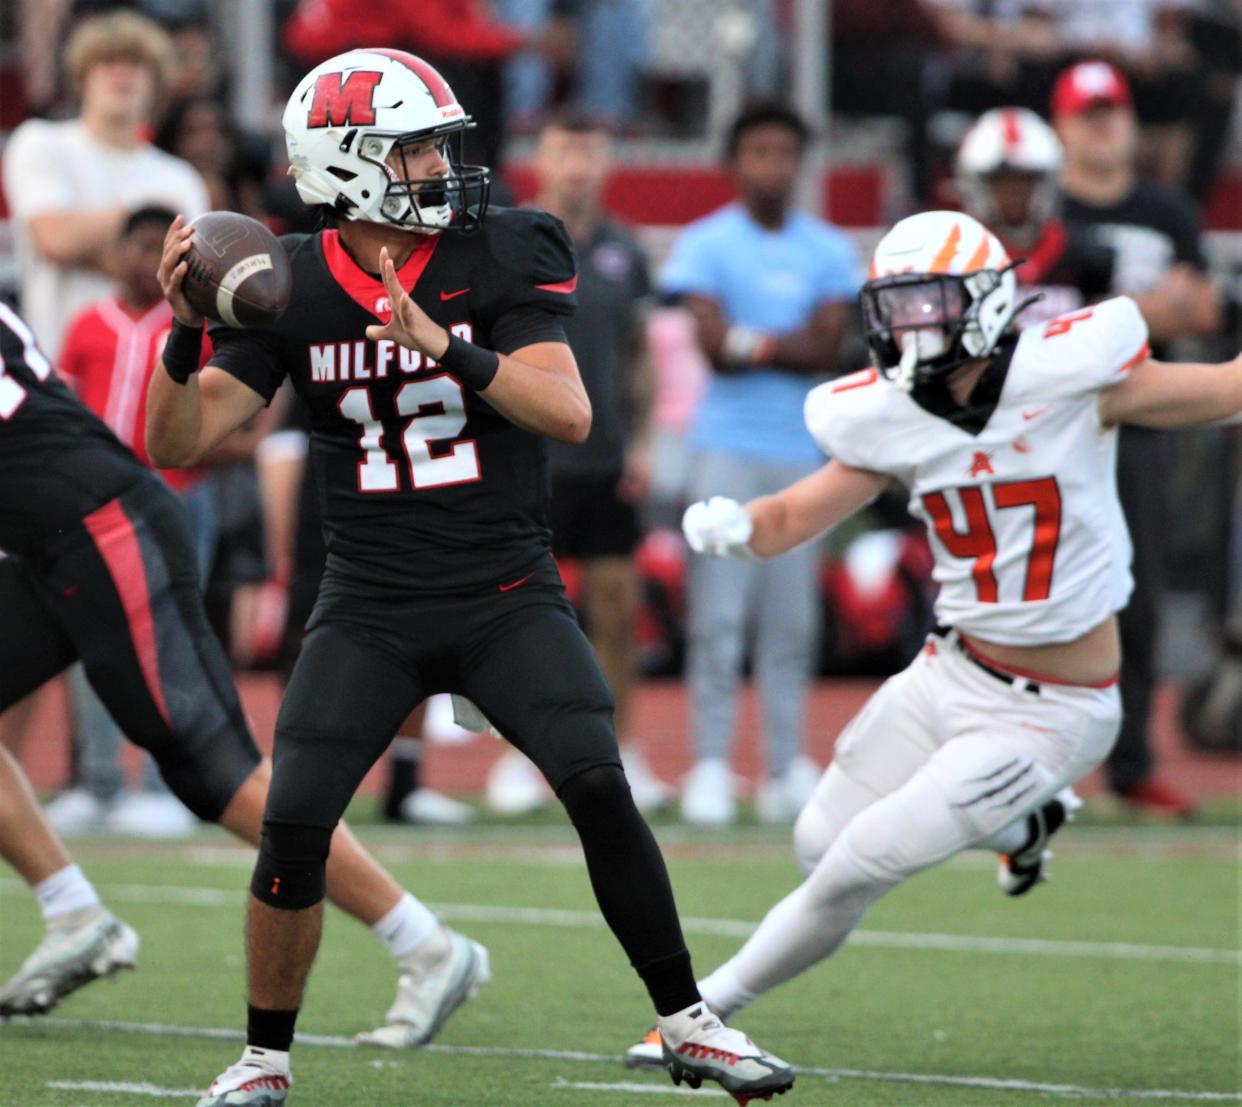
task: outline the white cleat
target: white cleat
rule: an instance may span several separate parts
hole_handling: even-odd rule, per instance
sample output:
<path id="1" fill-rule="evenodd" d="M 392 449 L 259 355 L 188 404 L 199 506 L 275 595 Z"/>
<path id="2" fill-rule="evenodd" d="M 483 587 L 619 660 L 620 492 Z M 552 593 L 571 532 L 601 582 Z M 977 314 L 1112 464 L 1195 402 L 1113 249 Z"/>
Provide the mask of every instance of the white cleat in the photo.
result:
<path id="1" fill-rule="evenodd" d="M 658 1026 L 654 1026 L 636 1043 L 627 1050 L 623 1058 L 624 1067 L 631 1069 L 656 1069 L 664 1067 L 663 1039 Z"/>
<path id="2" fill-rule="evenodd" d="M 138 792 L 125 796 L 105 817 L 105 828 L 107 832 L 133 837 L 165 840 L 188 838 L 197 831 L 200 822 L 172 793 Z"/>
<path id="3" fill-rule="evenodd" d="M 47 1014 L 61 1000 L 89 982 L 135 966 L 139 945 L 136 932 L 100 905 L 74 912 L 50 926 L 43 940 L 26 960 L 18 972 L 0 991 L 0 1017 Z"/>
<path id="4" fill-rule="evenodd" d="M 554 798 L 551 790 L 537 768 L 525 755 L 514 749 L 506 751 L 493 765 L 486 778 L 485 797 L 488 808 L 497 814 L 513 816 L 529 814 L 547 807 Z"/>
<path id="5" fill-rule="evenodd" d="M 292 1083 L 287 1053 L 278 1054 L 248 1046 L 239 1062 L 231 1066 L 215 1079 L 207 1092 L 198 1101 L 196 1107 L 280 1107 L 284 1104 Z"/>
<path id="6" fill-rule="evenodd" d="M 757 790 L 755 802 L 757 820 L 770 825 L 791 823 L 795 821 L 812 795 L 824 771 L 809 757 L 799 756 L 779 775 L 766 779 Z"/>
<path id="7" fill-rule="evenodd" d="M 997 876 L 999 886 L 1009 897 L 1022 895 L 1048 879 L 1046 869 L 1053 855 L 1046 847 L 1052 836 L 1068 821 L 1072 821 L 1077 810 L 1082 807 L 1082 800 L 1068 787 L 1056 794 L 1050 801 L 1028 815 L 1026 821 L 1028 836 L 1026 842 L 1017 850 L 1010 854 L 1001 854 Z"/>
<path id="8" fill-rule="evenodd" d="M 108 806 L 92 793 L 82 788 L 72 788 L 63 791 L 47 804 L 44 809 L 45 818 L 62 837 L 75 837 L 100 832 L 105 828 Z"/>
<path id="9" fill-rule="evenodd" d="M 446 1020 L 461 1004 L 474 997 L 482 986 L 491 980 L 489 956 L 485 947 L 443 926 L 432 937 L 401 959 L 397 998 L 387 1014 L 386 1024 L 376 1030 L 357 1035 L 356 1042 L 396 1049 L 414 1048 L 426 1044 L 436 1035 Z"/>
<path id="10" fill-rule="evenodd" d="M 675 798 L 675 790 L 654 774 L 642 752 L 635 743 L 628 743 L 621 747 L 622 764 L 635 805 L 643 812 L 663 810 L 671 806 Z"/>
<path id="11" fill-rule="evenodd" d="M 734 782 L 726 760 L 713 758 L 698 761 L 684 779 L 681 801 L 681 817 L 688 824 L 707 827 L 717 827 L 734 823 L 736 816 L 736 805 L 734 797 Z"/>
<path id="12" fill-rule="evenodd" d="M 418 788 L 404 797 L 399 806 L 399 813 L 402 821 L 416 825 L 447 826 L 465 825 L 474 822 L 477 816 L 474 808 L 441 792 L 428 788 Z"/>
<path id="13" fill-rule="evenodd" d="M 677 1086 L 684 1082 L 694 1090 L 705 1080 L 715 1081 L 743 1107 L 754 1100 L 768 1100 L 789 1090 L 794 1084 L 794 1070 L 790 1065 L 756 1045 L 742 1032 L 725 1026 L 703 1001 L 685 1010 L 659 1019 L 658 1027 L 663 1043 L 664 1065 Z"/>

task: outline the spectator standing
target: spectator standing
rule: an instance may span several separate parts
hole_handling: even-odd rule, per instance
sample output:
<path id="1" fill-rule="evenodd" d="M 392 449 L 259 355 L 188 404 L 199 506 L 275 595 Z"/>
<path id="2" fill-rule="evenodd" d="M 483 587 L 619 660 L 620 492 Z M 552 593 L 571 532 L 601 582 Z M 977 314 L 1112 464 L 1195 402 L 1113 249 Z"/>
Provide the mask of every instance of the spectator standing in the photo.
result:
<path id="1" fill-rule="evenodd" d="M 725 159 L 740 199 L 689 225 L 676 242 L 661 278 L 664 292 L 680 298 L 696 318 L 699 343 L 714 369 L 690 434 L 695 457 L 691 499 L 719 493 L 742 499 L 771 493 L 814 470 L 823 458 L 802 423 L 804 397 L 819 379 L 838 373 L 857 286 L 855 252 L 848 238 L 835 228 L 793 207 L 793 194 L 810 134 L 802 118 L 784 106 L 768 103 L 745 109 L 730 129 Z M 762 695 L 767 746 L 767 778 L 757 793 L 757 814 L 766 821 L 792 820 L 812 791 L 820 769 L 802 754 L 806 691 L 819 635 L 818 550 L 811 544 L 766 564 L 696 558 L 690 576 L 688 676 L 693 708 L 694 765 L 683 787 L 682 814 L 690 822 L 716 826 L 733 820 L 735 806 L 728 762 L 738 688 L 752 621 L 756 626 L 754 668 Z"/>
<path id="2" fill-rule="evenodd" d="M 641 536 L 639 509 L 651 486 L 651 413 L 654 391 L 646 333 L 646 318 L 652 289 L 645 256 L 632 234 L 603 211 L 603 189 L 610 170 L 609 133 L 586 114 L 550 118 L 540 130 L 533 160 L 539 188 L 533 204 L 563 220 L 579 259 L 577 286 L 578 310 L 564 328 L 593 408 L 592 429 L 583 446 L 548 443 L 553 550 L 558 560 L 575 559 L 581 563 L 586 628 L 616 702 L 615 717 L 626 774 L 637 806 L 650 809 L 668 803 L 671 790 L 654 776 L 635 744 L 628 742 L 632 693 L 637 674 L 635 628 L 640 585 L 633 557 Z M 489 797 L 495 802 L 504 782 L 541 801 L 547 790 L 525 784 L 511 764 L 500 766 L 489 784 Z M 509 811 L 519 804 L 508 796 L 500 802 Z"/>
<path id="3" fill-rule="evenodd" d="M 1110 246 L 1116 256 L 1111 294 L 1130 294 L 1146 318 L 1156 354 L 1172 340 L 1216 334 L 1222 323 L 1221 303 L 1205 268 L 1196 213 L 1186 196 L 1136 176 L 1137 122 L 1127 81 L 1116 68 L 1099 60 L 1073 65 L 1058 78 L 1052 96 L 1052 117 L 1065 150 L 1062 209 L 1066 222 L 1081 224 L 1094 241 Z M 1152 813 L 1186 817 L 1193 806 L 1156 775 L 1149 731 L 1168 516 L 1168 476 L 1171 466 L 1171 442 L 1166 432 L 1126 426 L 1119 435 L 1118 486 L 1134 547 L 1132 600 L 1120 617 L 1123 657 L 1121 687 L 1124 715 L 1120 735 L 1106 766 L 1111 790 L 1128 804 Z"/>
<path id="4" fill-rule="evenodd" d="M 23 311 L 43 349 L 56 360 L 67 320 L 88 304 L 115 292 L 116 260 L 112 251 L 128 212 L 146 203 L 158 203 L 185 213 L 189 220 L 207 209 L 208 199 L 202 180 L 190 165 L 150 145 L 144 137 L 160 95 L 170 53 L 168 35 L 147 19 L 127 11 L 87 19 L 75 29 L 66 47 L 64 65 L 82 105 L 78 117 L 65 121 L 29 120 L 16 129 L 4 153 L 4 184 L 12 215 Z"/>

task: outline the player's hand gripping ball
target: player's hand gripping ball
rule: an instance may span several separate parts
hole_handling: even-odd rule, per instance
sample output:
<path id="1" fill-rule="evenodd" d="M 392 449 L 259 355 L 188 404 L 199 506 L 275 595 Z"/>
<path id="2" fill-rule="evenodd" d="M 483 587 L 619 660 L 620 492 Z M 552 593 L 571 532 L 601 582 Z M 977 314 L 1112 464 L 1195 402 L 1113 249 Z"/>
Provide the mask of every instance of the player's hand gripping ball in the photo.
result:
<path id="1" fill-rule="evenodd" d="M 269 325 L 277 320 L 287 308 L 292 290 L 292 273 L 287 254 L 275 236 L 257 220 L 234 212 L 219 211 L 203 214 L 188 225 L 189 247 L 182 256 L 186 267 L 181 287 L 188 304 L 195 312 L 233 327 L 252 327 Z"/>

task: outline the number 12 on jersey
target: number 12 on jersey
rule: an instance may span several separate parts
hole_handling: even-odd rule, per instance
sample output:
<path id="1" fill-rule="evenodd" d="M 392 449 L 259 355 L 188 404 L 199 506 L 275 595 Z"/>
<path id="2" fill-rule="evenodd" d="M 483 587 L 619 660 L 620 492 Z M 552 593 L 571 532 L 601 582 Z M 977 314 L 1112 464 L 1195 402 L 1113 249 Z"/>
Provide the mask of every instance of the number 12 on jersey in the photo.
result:
<path id="1" fill-rule="evenodd" d="M 1061 494 L 1055 477 L 952 489 L 960 502 L 967 529 L 958 531 L 945 492 L 926 493 L 921 500 L 933 523 L 937 537 L 953 557 L 974 560 L 972 571 L 980 603 L 999 603 L 998 586 L 993 567 L 998 554 L 998 545 L 984 492 L 991 491 L 992 512 L 1027 507 L 1033 508 L 1033 535 L 1028 557 L 1022 600 L 1029 602 L 1049 599 L 1055 556 L 1061 529 Z"/>
<path id="2" fill-rule="evenodd" d="M 427 379 L 407 382 L 395 394 L 396 413 L 408 417 L 401 434 L 402 446 L 408 462 L 411 489 L 422 490 L 478 481 L 481 477 L 477 444 L 472 440 L 453 441 L 447 451 L 433 456 L 431 443 L 455 439 L 467 425 L 463 387 L 451 375 L 444 374 Z M 361 386 L 348 389 L 340 398 L 338 407 L 342 415 L 362 428 L 359 443 L 364 456 L 357 466 L 358 490 L 364 493 L 397 492 L 401 487 L 398 465 L 390 458 L 383 444 L 384 423 L 375 411 L 369 387 Z"/>

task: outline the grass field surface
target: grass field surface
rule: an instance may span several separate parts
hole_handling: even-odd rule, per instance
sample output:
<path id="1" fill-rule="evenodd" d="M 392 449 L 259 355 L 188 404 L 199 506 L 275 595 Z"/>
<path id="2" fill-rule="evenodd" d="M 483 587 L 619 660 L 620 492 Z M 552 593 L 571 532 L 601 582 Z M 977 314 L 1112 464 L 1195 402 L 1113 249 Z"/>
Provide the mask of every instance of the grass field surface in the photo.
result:
<path id="1" fill-rule="evenodd" d="M 1238 830 L 1227 823 L 1187 827 L 1074 826 L 1059 839 L 1053 881 L 1018 901 L 999 894 L 988 854 L 968 854 L 911 882 L 875 906 L 858 934 L 836 957 L 766 997 L 736 1020 L 750 1035 L 800 1068 L 798 1082 L 781 1107 L 867 1105 L 994 1107 L 1055 1102 L 1129 1104 L 1242 1103 Z M 381 1023 L 395 984 L 394 965 L 378 941 L 354 922 L 331 912 L 295 1047 L 292 1107 L 589 1107 L 729 1100 L 716 1090 L 679 1091 L 662 1074 L 625 1071 L 619 1055 L 653 1021 L 643 989 L 597 916 L 573 832 L 555 818 L 444 831 L 362 826 L 361 835 L 409 888 L 440 909 L 447 921 L 489 946 L 495 981 L 451 1020 L 432 1049 L 401 1053 L 352 1046 L 351 1035 Z M 176 846 L 99 840 L 77 845 L 76 854 L 113 909 L 142 934 L 139 971 L 92 985 L 63 1003 L 52 1018 L 0 1024 L 0 1107 L 89 1107 L 187 1103 L 239 1052 L 243 1020 L 241 917 L 252 855 L 213 830 Z M 786 831 L 752 826 L 708 834 L 665 825 L 660 830 L 698 972 L 705 973 L 734 951 L 764 911 L 798 881 Z M 8 977 L 42 933 L 37 910 L 20 882 L 0 878 L 0 977 Z"/>

